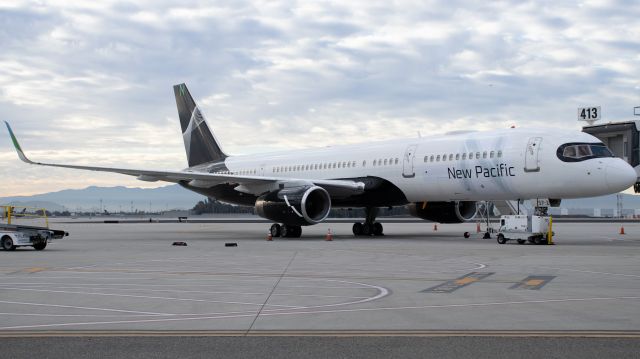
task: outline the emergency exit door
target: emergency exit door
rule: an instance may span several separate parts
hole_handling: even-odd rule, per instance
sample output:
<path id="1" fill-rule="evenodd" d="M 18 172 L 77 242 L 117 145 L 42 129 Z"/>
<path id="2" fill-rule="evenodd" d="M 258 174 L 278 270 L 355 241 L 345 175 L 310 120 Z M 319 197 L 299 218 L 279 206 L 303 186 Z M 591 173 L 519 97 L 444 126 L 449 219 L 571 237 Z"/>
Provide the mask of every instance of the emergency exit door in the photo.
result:
<path id="1" fill-rule="evenodd" d="M 539 150 L 542 139 L 541 137 L 531 137 L 528 142 L 525 155 L 525 172 L 535 172 L 540 170 L 538 154 L 539 154 Z"/>
<path id="2" fill-rule="evenodd" d="M 415 153 L 418 145 L 411 145 L 407 147 L 407 148 L 403 157 L 403 178 L 411 178 L 415 177 L 414 163 Z"/>

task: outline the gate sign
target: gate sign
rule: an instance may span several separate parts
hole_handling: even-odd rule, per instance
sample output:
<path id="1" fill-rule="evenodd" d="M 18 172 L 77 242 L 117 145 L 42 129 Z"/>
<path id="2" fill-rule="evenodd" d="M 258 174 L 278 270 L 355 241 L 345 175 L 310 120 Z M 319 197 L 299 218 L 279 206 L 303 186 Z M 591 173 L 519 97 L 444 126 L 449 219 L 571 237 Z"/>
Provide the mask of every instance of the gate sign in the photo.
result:
<path id="1" fill-rule="evenodd" d="M 601 109 L 600 105 L 595 107 L 588 107 L 578 108 L 578 120 L 581 121 L 586 121 L 590 124 L 601 119 Z"/>

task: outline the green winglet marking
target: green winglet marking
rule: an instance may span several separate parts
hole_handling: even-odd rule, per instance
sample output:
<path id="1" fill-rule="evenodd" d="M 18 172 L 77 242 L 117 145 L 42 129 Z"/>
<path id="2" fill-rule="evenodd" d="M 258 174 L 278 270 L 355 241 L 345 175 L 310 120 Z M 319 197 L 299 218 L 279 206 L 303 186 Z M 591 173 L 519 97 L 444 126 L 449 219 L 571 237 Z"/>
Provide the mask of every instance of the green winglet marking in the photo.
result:
<path id="1" fill-rule="evenodd" d="M 180 88 L 179 86 L 181 96 L 183 96 L 184 98 L 185 94 L 185 86 L 184 84 L 180 84 Z"/>
<path id="2" fill-rule="evenodd" d="M 13 142 L 14 146 L 18 151 L 23 152 L 9 124 L 7 123 L 9 122 L 4 121 Z"/>

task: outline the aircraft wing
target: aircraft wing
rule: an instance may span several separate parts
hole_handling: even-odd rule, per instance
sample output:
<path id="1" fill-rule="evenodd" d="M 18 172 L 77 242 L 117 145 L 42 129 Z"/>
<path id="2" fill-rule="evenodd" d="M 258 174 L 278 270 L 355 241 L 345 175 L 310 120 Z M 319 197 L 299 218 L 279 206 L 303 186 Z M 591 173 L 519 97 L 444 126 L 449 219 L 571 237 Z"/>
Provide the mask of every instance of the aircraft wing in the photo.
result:
<path id="1" fill-rule="evenodd" d="M 231 174 L 225 174 L 201 172 L 187 170 L 179 171 L 166 171 L 117 168 L 45 163 L 32 161 L 25 155 L 9 124 L 5 121 L 8 130 L 18 155 L 22 161 L 30 164 L 55 167 L 104 172 L 116 173 L 133 176 L 142 181 L 186 182 L 195 187 L 211 187 L 218 184 L 236 184 L 240 186 L 242 191 L 247 193 L 260 194 L 275 188 L 280 184 L 299 185 L 313 184 L 322 187 L 332 195 L 342 196 L 358 194 L 364 192 L 364 183 L 344 180 L 304 179 L 258 176 L 243 176 Z"/>

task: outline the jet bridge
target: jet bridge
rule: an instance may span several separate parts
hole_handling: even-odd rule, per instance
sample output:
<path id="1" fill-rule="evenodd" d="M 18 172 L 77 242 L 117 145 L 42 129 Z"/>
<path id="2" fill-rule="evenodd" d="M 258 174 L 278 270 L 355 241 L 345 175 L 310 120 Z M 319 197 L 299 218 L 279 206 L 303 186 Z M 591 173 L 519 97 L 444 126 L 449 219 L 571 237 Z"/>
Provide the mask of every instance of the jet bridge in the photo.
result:
<path id="1" fill-rule="evenodd" d="M 630 121 L 626 122 L 618 122 L 595 125 L 591 125 L 583 127 L 583 132 L 593 135 L 599 139 L 618 157 L 626 161 L 635 169 L 639 179 L 634 186 L 634 191 L 640 194 L 640 121 Z"/>

